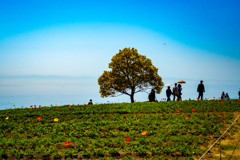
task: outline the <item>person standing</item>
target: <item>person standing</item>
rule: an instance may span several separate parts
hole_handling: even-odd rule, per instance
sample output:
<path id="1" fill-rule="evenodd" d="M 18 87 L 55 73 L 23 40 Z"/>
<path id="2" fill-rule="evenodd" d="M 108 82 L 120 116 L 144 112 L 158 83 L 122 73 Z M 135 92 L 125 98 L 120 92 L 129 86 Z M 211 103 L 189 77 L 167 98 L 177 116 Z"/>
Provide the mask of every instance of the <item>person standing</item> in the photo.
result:
<path id="1" fill-rule="evenodd" d="M 240 98 L 240 91 L 239 89 L 238 96 L 239 94 L 239 100 Z"/>
<path id="2" fill-rule="evenodd" d="M 170 86 L 168 86 L 168 89 L 166 91 L 167 101 L 170 101 L 171 100 L 170 97 L 172 93 L 171 88 L 170 90 Z"/>
<path id="3" fill-rule="evenodd" d="M 175 96 L 177 96 L 178 98 L 179 93 L 177 87 L 177 83 L 173 84 L 175 85 L 173 88 L 172 95 L 173 93 L 173 99 L 175 102 Z"/>
<path id="4" fill-rule="evenodd" d="M 203 92 L 205 92 L 205 88 L 204 87 L 203 82 L 201 79 L 199 86 L 198 84 L 197 92 L 199 92 L 198 101 L 201 96 L 201 101 L 203 98 Z"/>
<path id="5" fill-rule="evenodd" d="M 178 93 L 179 91 L 178 101 L 182 99 L 181 98 L 182 92 L 181 94 L 182 89 L 181 84 L 178 84 Z"/>
<path id="6" fill-rule="evenodd" d="M 151 98 L 150 102 L 155 101 L 155 92 L 153 88 L 151 91 L 150 99 Z"/>

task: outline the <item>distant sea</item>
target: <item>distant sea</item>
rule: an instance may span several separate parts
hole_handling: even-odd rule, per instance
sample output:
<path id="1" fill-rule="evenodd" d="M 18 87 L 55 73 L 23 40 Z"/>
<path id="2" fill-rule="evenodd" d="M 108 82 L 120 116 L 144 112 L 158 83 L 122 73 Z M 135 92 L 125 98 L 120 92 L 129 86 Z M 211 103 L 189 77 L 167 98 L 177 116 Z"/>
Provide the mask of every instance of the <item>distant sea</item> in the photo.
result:
<path id="1" fill-rule="evenodd" d="M 31 105 L 37 105 L 35 106 L 39 107 L 39 105 L 44 106 L 51 106 L 51 103 L 53 106 L 57 106 L 67 104 L 83 104 L 89 102 L 87 101 L 81 101 L 81 98 L 78 96 L 42 96 L 34 95 L 32 96 L 0 96 L 0 110 L 5 109 L 15 108 L 19 108 L 23 107 L 26 108 L 30 108 Z"/>
<path id="2" fill-rule="evenodd" d="M 37 109 L 39 105 L 43 106 L 41 107 L 46 106 L 50 107 L 51 105 L 55 106 L 59 106 L 71 104 L 80 105 L 87 104 L 91 98 L 93 100 L 93 104 L 110 103 L 116 103 L 129 102 L 130 104 L 130 100 L 129 96 L 112 97 L 106 98 L 101 98 L 99 94 L 97 95 L 92 95 L 94 94 L 90 95 L 47 95 L 49 96 L 43 95 L 37 95 L 17 96 L 0 96 L 0 110 L 6 109 L 23 108 L 30 108 L 31 105 L 36 105 Z M 144 99 L 141 101 L 147 101 L 146 94 L 144 96 L 145 99 L 136 97 L 135 98 L 142 99 Z"/>
<path id="3" fill-rule="evenodd" d="M 98 96 L 92 96 L 94 97 L 86 96 L 84 96 L 86 97 L 74 95 L 76 96 L 63 95 L 59 96 L 59 95 L 48 96 L 36 95 L 32 95 L 28 96 L 0 96 L 0 110 L 6 109 L 23 108 L 30 108 L 31 105 L 36 105 L 38 108 L 40 104 L 43 108 L 43 106 L 51 106 L 51 104 L 54 106 L 58 106 L 70 104 L 76 104 L 74 105 L 88 103 L 88 102 L 92 97 L 94 105 L 95 104 L 108 103 L 120 103 L 125 102 L 130 103 L 130 97 L 128 96 L 111 97 L 107 98 L 102 98 Z M 135 100 L 138 102 L 148 101 L 146 93 L 140 93 L 135 95 Z M 165 97 L 166 99 L 165 93 L 163 94 L 156 94 L 156 99 L 158 99 L 158 101 L 164 100 Z M 193 100 L 193 99 L 196 100 L 197 94 L 196 96 L 191 98 L 190 96 L 186 95 L 183 95 L 182 99 L 185 100 L 189 100 L 189 97 Z M 236 99 L 239 97 L 229 97 L 232 99 Z M 171 101 L 173 97 L 171 95 Z M 218 97 L 220 96 L 216 97 L 214 98 L 220 98 Z M 206 97 L 209 98 L 213 98 L 211 97 Z"/>

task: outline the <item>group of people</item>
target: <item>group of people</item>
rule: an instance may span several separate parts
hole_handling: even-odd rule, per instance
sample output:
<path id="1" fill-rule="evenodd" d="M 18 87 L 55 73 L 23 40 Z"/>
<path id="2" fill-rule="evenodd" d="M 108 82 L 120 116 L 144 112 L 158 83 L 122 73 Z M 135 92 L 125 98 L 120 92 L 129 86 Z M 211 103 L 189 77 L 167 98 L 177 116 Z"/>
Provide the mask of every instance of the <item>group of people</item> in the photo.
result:
<path id="1" fill-rule="evenodd" d="M 177 83 L 175 83 L 175 87 L 174 85 L 172 92 L 169 85 L 168 88 L 166 91 L 167 101 L 168 101 L 172 100 L 170 98 L 171 95 L 173 95 L 173 99 L 174 101 L 176 96 L 178 101 L 182 99 L 181 98 L 182 92 L 181 94 L 182 88 L 180 84 L 179 83 L 177 87 Z M 200 98 L 202 101 L 203 97 L 203 92 L 205 92 L 205 88 L 204 87 L 203 82 L 201 79 L 200 83 L 197 88 L 197 92 L 199 93 L 198 97 L 198 101 Z M 230 99 L 229 95 L 227 94 L 229 93 L 224 94 L 224 92 L 222 92 L 221 99 Z M 240 91 L 238 92 L 239 98 L 240 100 Z"/>
<path id="2" fill-rule="evenodd" d="M 178 87 L 177 84 L 178 83 L 175 83 L 175 87 L 174 85 L 172 92 L 169 85 L 167 91 L 166 89 L 167 101 L 168 101 L 172 100 L 170 98 L 171 95 L 173 95 L 173 99 L 175 102 L 175 98 L 176 96 L 178 101 L 181 100 L 182 90 L 181 84 L 178 84 Z M 200 83 L 197 88 L 197 92 L 199 92 L 198 101 L 200 98 L 200 96 L 202 100 L 203 98 L 203 92 L 205 92 L 205 88 L 204 87 L 203 82 L 201 79 Z"/>
<path id="3" fill-rule="evenodd" d="M 171 91 L 170 87 L 169 85 L 166 91 L 167 101 L 171 101 L 170 96 L 173 95 L 173 100 L 175 101 L 176 96 L 178 101 L 181 100 L 182 90 L 181 84 L 179 84 L 175 83 L 174 85 L 175 85 Z M 201 79 L 200 83 L 197 88 L 197 92 L 199 92 L 198 99 L 198 100 L 201 99 L 202 101 L 203 97 L 203 92 L 205 92 L 205 88 L 204 87 L 203 82 Z M 149 101 L 151 102 L 155 102 L 158 100 L 155 100 L 155 93 L 154 89 L 152 89 L 148 96 Z M 222 92 L 221 99 L 230 99 L 229 95 L 227 94 L 229 93 L 224 94 L 226 93 Z M 89 99 L 91 100 L 87 103 L 90 105 L 93 104 L 92 101 L 92 99 Z M 240 100 L 240 91 L 238 92 L 239 98 Z"/>
<path id="4" fill-rule="evenodd" d="M 174 83 L 176 84 L 173 85 L 175 85 L 171 91 L 170 86 L 168 86 L 168 89 L 166 91 L 167 101 L 168 101 L 172 100 L 170 98 L 171 95 L 173 95 L 173 99 L 175 102 L 176 97 L 178 101 L 181 100 L 182 91 L 182 87 L 181 84 Z M 205 88 L 204 87 L 203 82 L 201 79 L 199 86 L 198 84 L 197 92 L 199 92 L 198 100 L 199 98 L 200 100 L 200 96 L 202 100 L 203 98 L 203 92 L 205 92 Z M 149 97 L 148 97 L 150 102 L 155 101 L 154 98 L 155 100 L 155 92 L 152 88 L 150 95 L 149 93 Z M 240 98 L 240 95 L 239 96 Z"/>
<path id="5" fill-rule="evenodd" d="M 175 82 L 172 92 L 169 85 L 167 91 L 166 89 L 167 101 L 168 101 L 172 100 L 170 98 L 171 95 L 173 95 L 173 100 L 175 101 L 176 96 L 178 101 L 181 100 L 182 90 L 181 84 L 176 85 L 178 84 L 176 83 Z"/>
<path id="6" fill-rule="evenodd" d="M 227 94 L 229 93 L 224 94 L 226 93 L 222 92 L 221 99 L 230 99 L 229 95 Z M 239 89 L 238 96 L 239 94 L 239 100 L 240 98 L 240 91 Z"/>
<path id="7" fill-rule="evenodd" d="M 229 95 L 227 94 L 229 93 L 224 94 L 224 92 L 222 92 L 221 99 L 230 99 Z M 240 91 L 239 90 L 239 92 L 240 92 Z"/>

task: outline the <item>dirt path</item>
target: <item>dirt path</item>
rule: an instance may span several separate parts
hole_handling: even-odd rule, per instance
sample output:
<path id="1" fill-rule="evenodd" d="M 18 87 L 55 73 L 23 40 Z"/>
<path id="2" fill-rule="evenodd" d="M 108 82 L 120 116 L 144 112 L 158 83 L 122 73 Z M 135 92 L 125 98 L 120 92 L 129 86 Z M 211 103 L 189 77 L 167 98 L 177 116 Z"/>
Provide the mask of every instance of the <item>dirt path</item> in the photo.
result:
<path id="1" fill-rule="evenodd" d="M 231 160 L 240 160 L 240 116 L 238 119 L 228 131 L 222 137 L 220 142 L 219 140 L 201 160 L 220 160 L 220 143 L 221 145 L 221 160 L 230 160 L 231 157 Z M 235 113 L 234 116 L 234 120 L 238 117 L 239 113 Z M 211 145 L 216 141 L 209 143 L 207 149 L 211 147 Z M 221 130 L 221 133 L 225 132 L 223 131 L 225 130 Z M 227 127 L 228 128 L 230 125 Z M 198 159 L 200 158 L 199 156 Z"/>

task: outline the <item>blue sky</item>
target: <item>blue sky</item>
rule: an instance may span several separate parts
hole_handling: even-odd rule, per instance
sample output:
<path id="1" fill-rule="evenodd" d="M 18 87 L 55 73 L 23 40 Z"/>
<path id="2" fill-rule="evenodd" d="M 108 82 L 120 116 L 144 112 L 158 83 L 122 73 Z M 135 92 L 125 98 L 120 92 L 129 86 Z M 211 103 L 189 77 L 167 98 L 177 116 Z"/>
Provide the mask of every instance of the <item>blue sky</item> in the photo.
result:
<path id="1" fill-rule="evenodd" d="M 158 74 L 162 77 L 165 84 L 175 82 L 182 79 L 188 81 L 183 87 L 187 99 L 197 97 L 196 86 L 202 78 L 207 88 L 206 97 L 219 96 L 222 91 L 229 92 L 230 97 L 237 97 L 237 93 L 240 87 L 240 76 L 239 72 L 240 64 L 240 13 L 239 9 L 240 1 L 132 1 L 60 1 L 48 1 L 44 0 L 26 1 L 10 1 L 0 1 L 0 96 L 45 95 L 62 95 L 71 96 L 83 95 L 90 98 L 78 100 L 84 102 L 91 98 L 101 102 L 106 102 L 100 97 L 97 79 L 108 67 L 112 57 L 121 49 L 128 47 L 134 47 L 142 54 L 147 56 L 158 69 Z M 146 97 L 146 93 L 139 95 L 138 100 Z M 130 101 L 129 97 L 124 97 L 119 101 Z M 165 88 L 162 94 L 157 96 L 165 98 Z M 0 101 L 6 101 L 3 97 Z"/>

